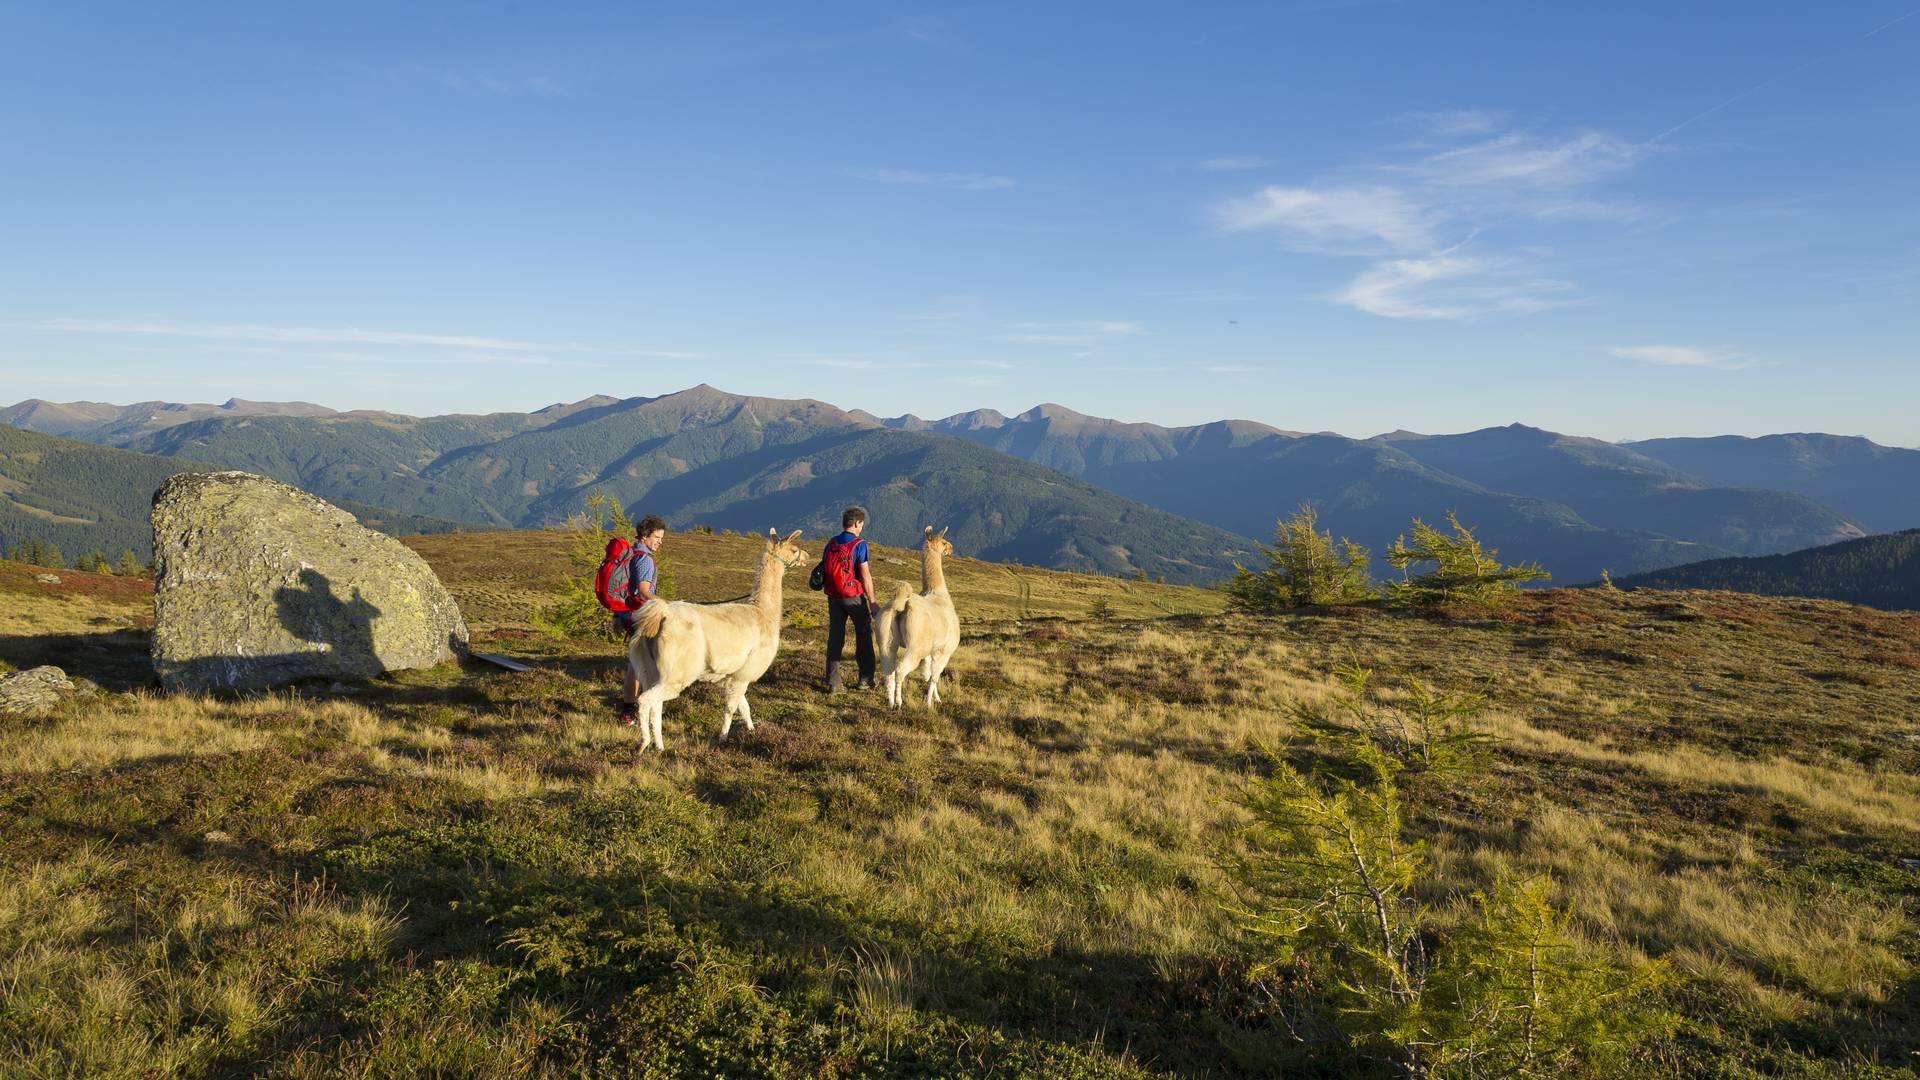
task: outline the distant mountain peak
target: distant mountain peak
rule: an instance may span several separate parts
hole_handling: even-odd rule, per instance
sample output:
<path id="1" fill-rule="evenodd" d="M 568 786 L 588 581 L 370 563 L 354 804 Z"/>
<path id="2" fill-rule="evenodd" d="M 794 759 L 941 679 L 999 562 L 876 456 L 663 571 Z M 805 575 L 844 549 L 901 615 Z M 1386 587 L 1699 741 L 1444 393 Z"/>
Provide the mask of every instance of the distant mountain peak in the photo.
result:
<path id="1" fill-rule="evenodd" d="M 1077 411 L 1056 403 L 1042 403 L 1018 415 L 1015 419 L 1022 421 L 1045 420 L 1083 420 L 1092 418 Z"/>
<path id="2" fill-rule="evenodd" d="M 952 430 L 973 430 L 1002 427 L 1006 425 L 1008 418 L 996 410 L 987 408 L 951 415 L 938 422 L 934 426 L 941 429 Z"/>
<path id="3" fill-rule="evenodd" d="M 604 394 L 597 394 L 572 402 L 558 402 L 537 410 L 532 414 L 545 416 L 614 404 L 622 399 Z"/>

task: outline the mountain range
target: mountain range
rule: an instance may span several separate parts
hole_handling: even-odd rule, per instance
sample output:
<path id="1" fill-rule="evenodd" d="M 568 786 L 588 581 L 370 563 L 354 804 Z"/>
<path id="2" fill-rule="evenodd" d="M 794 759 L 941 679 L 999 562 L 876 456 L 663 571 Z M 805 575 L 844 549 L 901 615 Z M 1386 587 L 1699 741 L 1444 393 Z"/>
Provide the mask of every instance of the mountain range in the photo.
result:
<path id="1" fill-rule="evenodd" d="M 530 412 L 427 417 L 237 400 L 211 405 L 22 402 L 0 411 L 0 422 L 167 460 L 181 458 L 270 475 L 331 499 L 470 527 L 538 527 L 563 520 L 596 487 L 673 523 L 760 530 L 770 525 L 828 532 L 847 502 L 869 505 L 876 539 L 905 544 L 927 523 L 950 523 L 961 549 L 984 558 L 1193 582 L 1219 578 L 1301 502 L 1319 506 L 1322 525 L 1380 551 L 1416 517 L 1436 522 L 1453 510 L 1507 560 L 1539 561 L 1568 581 L 1590 580 L 1604 567 L 1617 576 L 1726 556 L 1777 553 L 1857 538 L 1873 530 L 1920 526 L 1920 499 L 1873 499 L 1891 485 L 1920 494 L 1920 453 L 1835 436 L 1781 436 L 1757 440 L 1666 440 L 1620 445 L 1517 425 L 1452 435 L 1395 432 L 1368 439 L 1288 430 L 1239 419 L 1178 428 L 1090 417 L 1052 403 L 1012 416 L 982 409 L 935 420 L 874 415 L 821 402 L 741 396 L 702 386 L 657 397 L 595 397 Z"/>
<path id="2" fill-rule="evenodd" d="M 152 463 L 184 458 L 271 476 L 334 501 L 374 506 L 481 527 L 537 527 L 563 521 L 594 490 L 605 491 L 635 511 L 660 513 L 674 523 L 751 530 L 802 528 L 815 537 L 837 531 L 840 511 L 851 502 L 869 506 L 871 535 L 884 543 L 911 544 L 926 524 L 945 524 L 959 550 L 980 558 L 1194 582 L 1216 580 L 1253 554 L 1249 540 L 1130 500 L 1038 465 L 944 436 L 895 430 L 820 402 L 743 397 L 701 386 L 656 398 L 594 399 L 524 414 L 415 418 L 383 413 L 287 414 L 234 402 L 155 430 L 153 408 L 95 419 L 93 427 L 67 428 L 72 435 L 116 439 L 125 452 L 143 517 Z M 73 411 L 15 407 L 8 416 L 72 418 Z M 100 487 L 94 499 L 125 511 L 130 495 Z"/>
<path id="3" fill-rule="evenodd" d="M 1307 501 L 1320 506 L 1322 524 L 1379 552 L 1406 529 L 1411 516 L 1437 522 L 1451 509 L 1507 555 L 1586 576 L 1604 567 L 1630 572 L 1727 555 L 1780 552 L 1862 536 L 1867 531 L 1847 516 L 1800 492 L 1720 485 L 1627 447 L 1518 425 L 1434 437 L 1401 431 L 1361 441 L 1329 433 L 1305 434 L 1240 420 L 1173 428 L 1089 418 L 1058 405 L 1043 405 L 1013 417 L 982 410 L 931 422 L 908 416 L 883 421 L 890 426 L 955 435 L 1057 468 L 1126 496 L 1246 535 L 1265 536 L 1278 516 Z"/>

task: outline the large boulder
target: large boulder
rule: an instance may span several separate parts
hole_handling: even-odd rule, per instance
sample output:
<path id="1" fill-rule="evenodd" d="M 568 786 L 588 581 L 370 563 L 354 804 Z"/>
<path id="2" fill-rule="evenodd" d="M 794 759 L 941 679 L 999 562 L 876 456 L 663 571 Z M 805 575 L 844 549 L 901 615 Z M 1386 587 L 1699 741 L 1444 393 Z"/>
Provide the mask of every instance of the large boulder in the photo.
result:
<path id="1" fill-rule="evenodd" d="M 78 689 L 59 667 L 45 665 L 19 672 L 0 674 L 0 716 L 33 716 L 45 713 L 76 693 Z"/>
<path id="2" fill-rule="evenodd" d="M 156 569 L 152 656 L 163 686 L 177 690 L 261 688 L 305 677 L 365 677 L 392 670 L 425 667 L 454 659 L 466 650 L 468 631 L 455 603 L 424 560 L 399 542 L 361 526 L 351 514 L 298 489 L 245 472 L 176 474 L 155 495 L 152 512 Z"/>

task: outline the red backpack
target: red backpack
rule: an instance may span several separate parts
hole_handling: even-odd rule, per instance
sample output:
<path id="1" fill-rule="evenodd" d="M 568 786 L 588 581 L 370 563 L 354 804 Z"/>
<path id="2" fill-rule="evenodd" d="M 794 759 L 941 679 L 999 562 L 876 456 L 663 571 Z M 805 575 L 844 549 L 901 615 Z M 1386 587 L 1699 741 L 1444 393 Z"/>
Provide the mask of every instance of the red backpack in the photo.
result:
<path id="1" fill-rule="evenodd" d="M 600 603 L 612 612 L 623 613 L 637 610 L 634 593 L 633 563 L 647 551 L 622 537 L 616 536 L 608 541 L 604 558 L 595 576 L 594 592 Z"/>
<path id="2" fill-rule="evenodd" d="M 825 580 L 825 588 L 828 595 L 837 598 L 849 598 L 862 595 L 863 589 L 854 559 L 855 550 L 862 541 L 857 537 L 850 541 L 843 543 L 836 538 L 825 546 L 822 563 Z"/>

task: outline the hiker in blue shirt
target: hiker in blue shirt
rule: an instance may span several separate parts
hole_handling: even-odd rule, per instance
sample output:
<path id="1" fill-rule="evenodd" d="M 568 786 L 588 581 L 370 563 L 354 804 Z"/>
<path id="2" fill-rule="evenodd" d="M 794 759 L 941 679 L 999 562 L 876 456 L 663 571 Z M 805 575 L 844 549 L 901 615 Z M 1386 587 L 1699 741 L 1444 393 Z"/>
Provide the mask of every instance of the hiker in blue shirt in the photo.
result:
<path id="1" fill-rule="evenodd" d="M 874 591 L 869 564 L 868 545 L 861 537 L 868 516 L 862 508 L 855 506 L 846 508 L 842 517 L 843 531 L 827 543 L 822 562 L 830 619 L 826 650 L 827 694 L 837 694 L 843 690 L 841 669 L 846 623 L 850 618 L 854 621 L 859 689 L 875 689 L 875 653 L 872 632 L 872 598 Z"/>
<path id="2" fill-rule="evenodd" d="M 655 556 L 664 540 L 666 524 L 658 515 L 647 515 L 635 527 L 637 546 L 630 569 L 634 610 L 656 597 L 658 570 Z M 640 692 L 639 673 L 634 667 L 629 653 L 628 665 L 621 708 L 617 721 L 624 726 L 633 726 L 637 721 L 637 699 Z M 629 644 L 634 632 L 634 611 L 614 613 L 613 620 L 615 628 Z"/>

